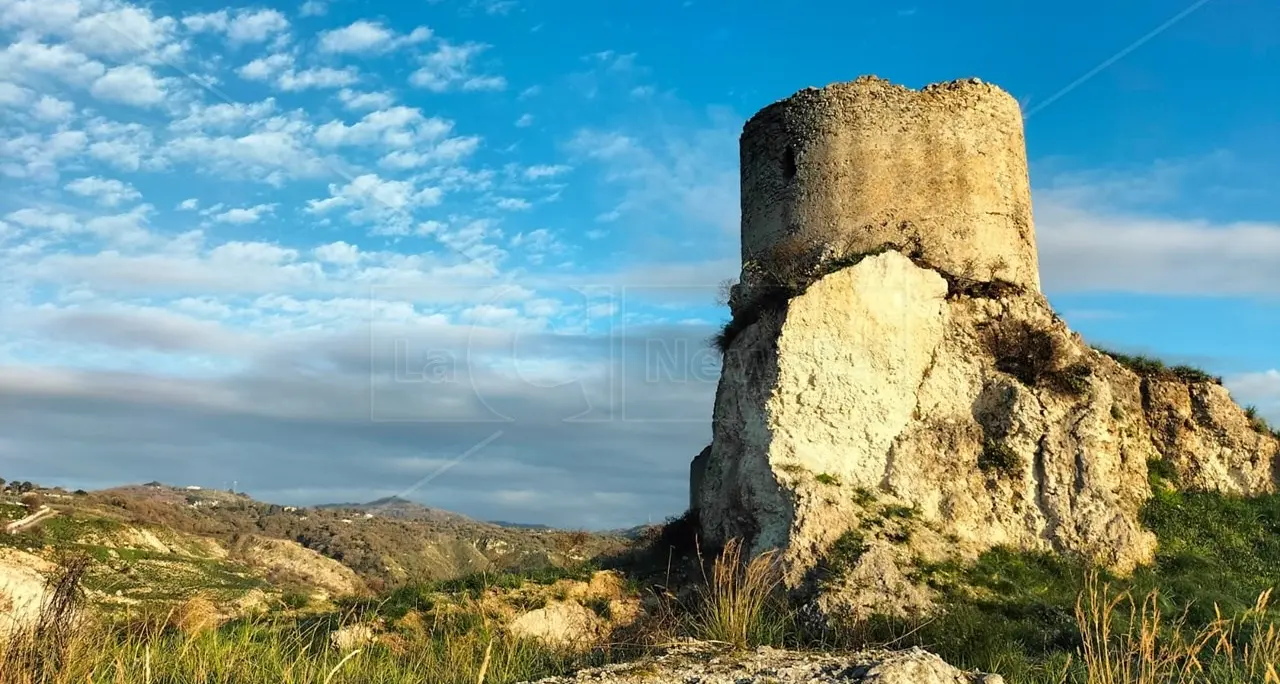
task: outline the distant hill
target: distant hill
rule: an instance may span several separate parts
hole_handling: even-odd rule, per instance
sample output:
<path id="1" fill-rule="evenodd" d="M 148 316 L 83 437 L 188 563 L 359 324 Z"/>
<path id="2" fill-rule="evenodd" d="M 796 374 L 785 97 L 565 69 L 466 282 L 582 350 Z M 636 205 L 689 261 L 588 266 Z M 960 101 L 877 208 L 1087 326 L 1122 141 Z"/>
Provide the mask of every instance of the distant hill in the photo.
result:
<path id="1" fill-rule="evenodd" d="M 386 518 L 404 520 L 485 524 L 466 516 L 441 509 L 429 507 L 397 496 L 390 496 L 363 503 L 341 503 L 323 504 L 313 507 L 322 510 L 343 510 L 361 513 L 372 513 L 377 516 Z"/>
<path id="2" fill-rule="evenodd" d="M 623 547 L 628 541 L 615 535 L 555 531 L 544 526 L 512 526 L 485 522 L 397 497 L 388 497 L 364 503 L 341 503 L 310 507 L 294 507 L 257 501 L 243 493 L 151 482 L 50 499 L 50 504 L 59 511 L 59 520 L 101 521 L 107 525 L 123 524 L 156 532 L 198 538 L 228 550 L 233 558 L 256 539 L 273 539 L 294 542 L 348 567 L 373 585 L 447 579 L 476 572 L 551 565 L 564 567 Z"/>
<path id="3" fill-rule="evenodd" d="M 503 521 L 489 521 L 490 523 L 501 527 L 515 529 L 538 530 L 551 530 L 555 528 L 546 525 L 530 523 L 522 523 Z"/>

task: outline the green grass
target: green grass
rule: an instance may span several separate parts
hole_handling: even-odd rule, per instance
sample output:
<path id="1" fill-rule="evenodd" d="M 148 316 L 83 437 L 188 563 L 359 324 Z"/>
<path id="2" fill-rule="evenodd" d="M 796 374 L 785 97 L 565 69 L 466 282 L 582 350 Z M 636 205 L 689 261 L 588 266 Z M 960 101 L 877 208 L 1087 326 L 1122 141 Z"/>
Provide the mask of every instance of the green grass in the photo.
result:
<path id="1" fill-rule="evenodd" d="M 974 563 L 919 564 L 915 576 L 939 591 L 943 610 L 939 616 L 919 622 L 876 618 L 849 628 L 845 643 L 894 642 L 896 646 L 921 645 L 959 666 L 998 672 L 1012 682 L 1060 682 L 1069 658 L 1074 659 L 1082 641 L 1073 610 L 1092 568 L 1086 563 L 1063 555 L 994 549 L 984 554 Z M 1143 521 L 1158 536 L 1159 548 L 1154 563 L 1122 578 L 1101 574 L 1118 591 L 1129 591 L 1138 597 L 1159 589 L 1159 606 L 1167 616 L 1186 615 L 1190 627 L 1201 628 L 1215 620 L 1215 606 L 1229 617 L 1252 607 L 1260 593 L 1280 585 L 1280 494 L 1247 499 L 1210 493 L 1186 493 L 1158 489 L 1142 513 Z M 1077 659 L 1068 681 L 1085 681 Z M 1280 620 L 1280 611 L 1272 611 L 1267 617 Z"/>
<path id="2" fill-rule="evenodd" d="M 1198 368 L 1187 365 L 1176 365 L 1170 366 L 1158 359 L 1142 355 L 1127 355 L 1094 346 L 1095 351 L 1107 355 L 1139 376 L 1166 379 L 1171 379 L 1194 383 L 1207 382 L 1222 385 L 1222 378 L 1208 373 Z"/>
<path id="3" fill-rule="evenodd" d="M 364 646 L 352 654 L 341 653 L 328 644 L 328 633 L 337 623 L 312 621 L 308 624 L 281 619 L 236 622 L 217 629 L 189 635 L 169 628 L 157 635 L 140 635 L 124 626 L 87 625 L 78 629 L 57 652 L 52 645 L 0 644 L 0 680 L 17 684 L 65 684 L 129 682 L 273 684 L 344 682 L 476 684 L 483 668 L 486 684 L 501 684 L 537 679 L 608 661 L 604 651 L 574 654 L 511 638 L 481 620 L 431 622 L 426 629 L 388 631 L 377 643 Z"/>
<path id="4" fill-rule="evenodd" d="M 411 611 L 429 611 L 444 599 L 451 597 L 479 598 L 489 590 L 509 590 L 518 589 L 527 584 L 550 585 L 562 580 L 588 581 L 598 569 L 594 564 L 586 563 L 571 568 L 542 567 L 522 572 L 477 573 L 450 580 L 409 584 L 394 589 L 382 596 L 371 598 L 346 598 L 339 602 L 345 609 L 363 614 L 374 614 L 395 619 L 402 617 Z"/>
<path id="5" fill-rule="evenodd" d="M 635 649 L 604 646 L 584 652 L 570 652 L 513 637 L 501 629 L 502 621 L 484 612 L 480 604 L 462 599 L 436 610 L 418 605 L 412 619 L 387 619 L 387 614 L 371 615 L 352 610 L 295 615 L 277 614 L 232 620 L 219 625 L 212 620 L 218 605 L 202 597 L 169 607 L 149 604 L 112 613 L 90 610 L 80 589 L 91 564 L 86 560 L 70 560 L 64 577 L 73 577 L 72 581 L 55 580 L 52 600 L 36 629 L 0 639 L 0 682 L 7 684 L 103 684 L 119 682 L 265 684 L 364 682 L 384 684 L 429 682 L 445 684 L 482 682 L 496 684 L 539 679 L 637 654 Z M 375 624 L 376 639 L 348 654 L 340 651 L 330 643 L 333 631 L 351 624 Z"/>

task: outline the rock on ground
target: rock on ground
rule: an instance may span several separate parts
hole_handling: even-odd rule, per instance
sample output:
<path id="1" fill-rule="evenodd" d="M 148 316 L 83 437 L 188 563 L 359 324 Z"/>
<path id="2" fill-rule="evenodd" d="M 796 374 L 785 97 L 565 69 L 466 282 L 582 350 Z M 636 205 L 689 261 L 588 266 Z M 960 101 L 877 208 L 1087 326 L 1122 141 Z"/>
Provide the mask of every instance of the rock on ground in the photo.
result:
<path id="1" fill-rule="evenodd" d="M 576 682 L 592 682 L 596 684 L 653 684 L 673 682 L 686 682 L 700 684 L 827 684 L 849 683 L 882 684 L 1003 684 L 1002 677 L 962 671 L 948 664 L 936 655 L 917 648 L 901 651 L 870 652 L 850 655 L 793 652 L 764 647 L 752 652 L 738 653 L 705 644 L 693 644 L 672 649 L 660 656 L 635 662 L 580 671 L 571 675 L 540 680 L 540 684 L 570 684 Z"/>
<path id="2" fill-rule="evenodd" d="M 553 647 L 588 648 L 598 642 L 605 635 L 607 623 L 589 608 L 573 601 L 556 601 L 548 603 L 545 607 L 527 612 L 510 623 L 506 629 L 514 636 L 536 640 Z"/>
<path id="3" fill-rule="evenodd" d="M 334 648 L 344 652 L 353 650 L 372 643 L 377 639 L 378 631 L 374 626 L 367 624 L 356 624 L 347 626 L 334 631 L 329 634 L 330 641 Z"/>

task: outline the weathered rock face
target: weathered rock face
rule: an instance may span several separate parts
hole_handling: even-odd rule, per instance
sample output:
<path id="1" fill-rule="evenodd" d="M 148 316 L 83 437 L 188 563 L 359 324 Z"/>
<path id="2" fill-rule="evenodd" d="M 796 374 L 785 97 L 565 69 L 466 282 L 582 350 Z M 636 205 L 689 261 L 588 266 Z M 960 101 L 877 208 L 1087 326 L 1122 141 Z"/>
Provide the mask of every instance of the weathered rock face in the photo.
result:
<path id="1" fill-rule="evenodd" d="M 777 264 L 788 276 L 773 279 L 768 296 L 738 294 L 714 410 L 713 443 L 695 465 L 694 499 L 706 544 L 745 538 L 755 552 L 782 548 L 789 587 L 823 589 L 824 609 L 846 611 L 906 609 L 928 603 L 928 596 L 908 579 L 915 559 L 969 557 L 995 546 L 1077 553 L 1123 572 L 1152 559 L 1156 539 L 1140 524 L 1139 511 L 1150 494 L 1147 462 L 1164 458 L 1176 469 L 1181 486 L 1250 495 L 1274 490 L 1278 442 L 1256 430 L 1220 384 L 1139 376 L 1071 333 L 1038 291 L 1025 250 L 1032 236 L 1016 231 L 976 247 L 978 256 L 998 260 L 1000 239 L 1010 245 L 1013 271 L 958 269 L 953 246 L 976 230 L 1005 235 L 1007 228 L 973 224 L 964 212 L 933 217 L 933 236 L 794 265 Z M 954 154 L 938 112 L 912 117 L 899 112 L 898 123 L 923 122 L 919 140 L 941 139 L 938 155 Z M 920 205 L 884 193 L 875 196 L 891 218 L 916 211 Z M 929 189 L 902 180 L 889 164 L 892 185 L 918 194 Z M 760 145 L 750 122 L 743 137 L 745 160 L 748 145 Z M 846 111 L 859 111 L 847 90 L 838 92 Z M 744 213 L 744 245 L 755 220 Z M 959 115 L 963 131 L 970 131 L 972 113 Z M 854 192 L 858 185 L 812 192 Z M 744 208 L 751 186 L 744 170 Z M 849 197 L 849 207 L 870 200 Z"/>
<path id="2" fill-rule="evenodd" d="M 1277 479 L 1276 438 L 1259 430 L 1233 400 L 1225 388 L 1215 383 L 1189 383 L 1168 379 L 1144 379 L 1142 385 L 1143 408 L 1155 443 L 1162 456 L 1173 465 L 1182 486 L 1192 489 L 1247 495 L 1272 490 Z"/>
<path id="3" fill-rule="evenodd" d="M 697 682 L 701 684 L 908 684 L 1002 684 L 1003 678 L 998 675 L 967 672 L 951 666 L 936 655 L 917 648 L 901 651 L 882 651 L 848 655 L 835 655 L 819 653 L 799 653 L 763 647 L 753 652 L 740 653 L 707 644 L 693 644 L 675 648 L 659 656 L 636 662 L 580 671 L 571 675 L 540 680 L 541 684 L 569 684 L 573 682 L 594 682 L 600 684 L 663 684 L 671 682 Z"/>
<path id="4" fill-rule="evenodd" d="M 714 414 L 714 438 L 696 498 L 704 536 L 712 544 L 737 537 L 751 540 L 755 551 L 783 547 L 793 587 L 811 579 L 838 539 L 851 532 L 861 538 L 861 558 L 845 579 L 894 584 L 885 558 L 967 556 L 995 546 L 1075 552 L 1122 571 L 1151 560 L 1155 538 L 1140 525 L 1139 511 L 1150 494 L 1147 461 L 1168 458 L 1185 486 L 1249 495 L 1273 490 L 1276 439 L 1256 432 L 1220 385 L 1142 378 L 1082 343 L 1035 293 L 1012 293 L 992 298 L 952 292 L 941 275 L 892 250 L 823 277 L 781 309 L 765 312 L 739 334 L 726 354 Z M 916 521 L 919 532 L 888 530 L 882 523 L 885 508 Z M 894 551 L 892 537 L 915 534 L 907 554 Z M 869 594 L 905 603 L 886 586 Z"/>

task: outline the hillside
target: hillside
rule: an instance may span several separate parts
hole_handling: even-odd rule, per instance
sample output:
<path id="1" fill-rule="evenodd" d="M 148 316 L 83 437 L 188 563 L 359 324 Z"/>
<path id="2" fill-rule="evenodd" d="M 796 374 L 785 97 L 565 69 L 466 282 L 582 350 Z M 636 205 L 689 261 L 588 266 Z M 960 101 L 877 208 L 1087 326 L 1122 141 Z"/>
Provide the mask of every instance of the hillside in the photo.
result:
<path id="1" fill-rule="evenodd" d="M 0 547 L 9 547 L 55 564 L 70 554 L 83 553 L 94 559 L 85 584 L 93 596 L 108 604 L 130 605 L 148 599 L 178 600 L 200 593 L 224 602 L 256 604 L 279 600 L 297 604 L 404 584 L 439 581 L 477 573 L 574 565 L 625 542 L 619 538 L 575 532 L 509 529 L 400 499 L 313 507 L 295 507 L 259 502 L 243 494 L 217 490 L 183 488 L 151 483 L 74 494 L 48 489 L 35 490 L 53 514 L 15 534 L 0 535 Z M 14 491 L 0 498 L 0 513 L 7 522 L 27 515 Z"/>

